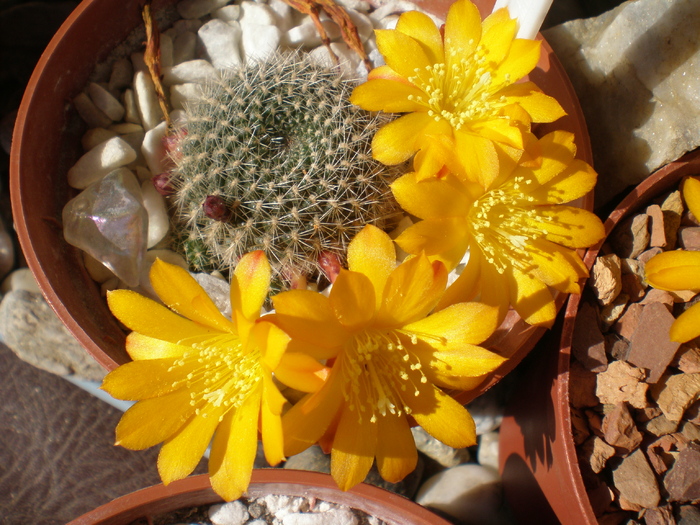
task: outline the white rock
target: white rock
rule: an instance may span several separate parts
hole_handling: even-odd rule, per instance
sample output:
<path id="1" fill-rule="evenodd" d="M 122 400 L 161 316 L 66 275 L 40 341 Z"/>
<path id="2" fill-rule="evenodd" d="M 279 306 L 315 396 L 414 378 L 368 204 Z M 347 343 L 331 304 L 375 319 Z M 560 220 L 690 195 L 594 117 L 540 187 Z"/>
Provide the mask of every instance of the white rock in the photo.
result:
<path id="1" fill-rule="evenodd" d="M 417 449 L 424 454 L 446 468 L 453 467 L 462 463 L 466 463 L 470 458 L 470 452 L 467 448 L 456 449 L 444 444 L 429 434 L 420 426 L 416 426 L 411 429 Z"/>
<path id="2" fill-rule="evenodd" d="M 439 510 L 461 520 L 482 525 L 496 525 L 500 523 L 499 509 L 502 503 L 502 491 L 500 479 L 497 470 L 475 464 L 464 464 L 443 471 L 431 477 L 419 488 L 415 501 L 421 505 Z"/>
<path id="3" fill-rule="evenodd" d="M 141 125 L 141 121 L 136 100 L 135 95 L 132 89 L 126 89 L 123 94 L 123 104 L 125 109 L 125 113 L 124 120 L 127 122 L 133 123 Z"/>
<path id="4" fill-rule="evenodd" d="M 152 182 L 149 180 L 143 182 L 141 186 L 143 201 L 143 205 L 148 214 L 148 225 L 147 248 L 149 249 L 153 247 L 164 238 L 169 229 L 169 220 L 165 200 L 163 196 L 157 192 Z"/>
<path id="5" fill-rule="evenodd" d="M 4 295 L 13 290 L 25 290 L 37 293 L 41 293 L 38 285 L 30 269 L 25 267 L 26 268 L 20 268 L 12 272 L 4 279 L 0 288 Z"/>
<path id="6" fill-rule="evenodd" d="M 191 83 L 186 83 L 184 84 L 179 84 L 171 86 L 170 91 L 170 95 L 171 107 L 174 109 L 184 109 L 187 104 L 200 98 L 202 94 L 201 84 Z"/>
<path id="7" fill-rule="evenodd" d="M 226 22 L 239 21 L 241 14 L 241 10 L 240 5 L 228 5 L 213 12 L 212 15 L 213 18 L 217 18 Z"/>
<path id="8" fill-rule="evenodd" d="M 245 23 L 241 23 L 242 36 L 241 47 L 247 63 L 263 61 L 276 51 L 280 42 L 281 34 L 280 30 L 274 25 L 264 25 Z"/>
<path id="9" fill-rule="evenodd" d="M 330 46 L 333 53 L 337 56 L 341 72 L 341 76 L 348 80 L 354 80 L 359 78 L 366 77 L 366 70 L 364 70 L 364 75 L 360 75 L 357 71 L 363 71 L 359 68 L 364 68 L 361 58 L 343 42 L 332 42 Z M 330 54 L 325 46 L 319 46 L 309 53 L 310 58 L 320 65 L 328 67 L 334 67 L 335 63 Z"/>
<path id="10" fill-rule="evenodd" d="M 130 61 L 124 57 L 120 59 L 116 60 L 112 66 L 109 83 L 109 90 L 120 90 L 128 87 L 131 85 L 133 78 L 133 67 Z"/>
<path id="11" fill-rule="evenodd" d="M 121 135 L 139 132 L 144 132 L 143 128 L 140 124 L 125 122 L 121 122 L 119 123 L 113 124 L 107 129 Z"/>
<path id="12" fill-rule="evenodd" d="M 391 14 L 379 20 L 375 20 L 374 22 L 376 29 L 387 29 L 392 30 L 396 28 L 398 21 L 400 15 L 395 14 Z"/>
<path id="13" fill-rule="evenodd" d="M 209 517 L 214 525 L 244 525 L 250 516 L 244 504 L 239 501 L 234 501 L 232 502 L 211 506 L 209 510 Z"/>
<path id="14" fill-rule="evenodd" d="M 163 122 L 146 133 L 141 147 L 141 151 L 149 169 L 153 174 L 158 174 L 166 171 L 164 167 L 164 161 L 166 161 L 166 151 L 163 142 L 167 129 L 166 123 Z"/>
<path id="15" fill-rule="evenodd" d="M 107 292 L 119 289 L 120 285 L 120 281 L 118 277 L 115 276 L 102 283 L 100 287 L 100 291 L 102 296 L 106 296 Z"/>
<path id="16" fill-rule="evenodd" d="M 135 160 L 137 156 L 136 152 L 129 144 L 119 137 L 115 137 L 100 144 L 83 155 L 68 172 L 67 176 L 69 185 L 74 188 L 79 189 L 83 189 L 95 182 L 114 169 L 124 166 Z"/>
<path id="17" fill-rule="evenodd" d="M 499 438 L 500 434 L 497 432 L 489 432 L 480 436 L 477 454 L 477 461 L 483 466 L 488 466 L 498 470 L 499 466 Z"/>
<path id="18" fill-rule="evenodd" d="M 247 0 L 243 0 L 240 5 L 241 13 L 239 21 L 242 23 L 266 25 L 275 25 L 276 20 L 274 11 L 267 5 Z"/>
<path id="19" fill-rule="evenodd" d="M 98 108 L 86 93 L 82 92 L 73 99 L 73 104 L 76 110 L 84 122 L 90 127 L 95 128 L 100 127 L 107 128 L 113 121 Z"/>
<path id="20" fill-rule="evenodd" d="M 191 32 L 196 34 L 199 29 L 203 24 L 202 20 L 196 19 L 191 19 L 189 20 L 179 20 L 175 22 L 170 30 L 168 30 L 168 34 L 170 34 L 171 38 L 175 35 L 178 35 L 184 32 Z"/>
<path id="21" fill-rule="evenodd" d="M 182 18 L 187 19 L 199 19 L 226 5 L 229 0 L 182 0 L 177 4 L 177 9 Z"/>
<path id="22" fill-rule="evenodd" d="M 136 159 L 127 165 L 131 168 L 135 168 L 137 166 L 142 166 L 146 164 L 146 162 L 141 150 L 143 141 L 145 137 L 145 132 L 143 130 L 130 133 L 120 136 L 126 142 L 136 151 L 137 155 Z"/>
<path id="23" fill-rule="evenodd" d="M 204 47 L 205 54 L 214 68 L 219 69 L 234 68 L 240 66 L 242 62 L 240 54 L 241 26 L 236 22 L 228 23 L 218 19 L 213 19 L 202 26 L 198 32 L 198 36 Z"/>
<path id="24" fill-rule="evenodd" d="M 205 273 L 196 273 L 192 275 L 198 283 L 212 300 L 220 312 L 226 317 L 230 319 L 232 314 L 230 300 L 230 285 L 226 279 Z"/>
<path id="25" fill-rule="evenodd" d="M 311 18 L 307 15 L 303 20 L 301 24 L 291 28 L 282 38 L 282 44 L 286 46 L 295 48 L 300 47 L 308 49 L 321 45 L 321 39 Z M 328 35 L 331 40 L 337 40 L 340 36 L 340 31 L 335 23 L 327 19 L 321 22 Z"/>
<path id="26" fill-rule="evenodd" d="M 81 140 L 81 143 L 84 151 L 88 151 L 100 144 L 118 135 L 115 131 L 99 127 L 97 128 L 92 128 L 86 131 Z"/>
<path id="27" fill-rule="evenodd" d="M 143 71 L 137 71 L 134 77 L 134 92 L 140 118 L 144 129 L 148 131 L 160 123 L 163 117 L 156 93 L 154 85 L 148 73 Z"/>
<path id="28" fill-rule="evenodd" d="M 139 182 L 143 182 L 147 180 L 150 181 L 153 176 L 149 169 L 144 166 L 135 166 L 134 171 L 135 175 L 136 175 Z"/>
<path id="29" fill-rule="evenodd" d="M 369 15 L 374 22 L 393 14 L 400 14 L 407 11 L 417 11 L 425 14 L 433 20 L 433 21 L 438 27 L 444 23 L 444 20 L 422 9 L 412 2 L 408 0 L 398 0 L 385 3 L 379 7 Z"/>
<path id="30" fill-rule="evenodd" d="M 123 118 L 125 110 L 123 105 L 107 90 L 98 84 L 93 82 L 88 85 L 87 90 L 90 97 L 94 104 L 106 115 L 113 121 L 119 121 Z"/>
<path id="31" fill-rule="evenodd" d="M 170 114 L 170 119 L 172 124 L 175 128 L 179 127 L 183 127 L 187 124 L 187 119 L 186 112 L 181 109 L 174 109 Z"/>
<path id="32" fill-rule="evenodd" d="M 184 62 L 163 71 L 163 82 L 165 86 L 170 86 L 176 84 L 181 84 L 190 82 L 199 83 L 205 83 L 218 77 L 216 69 L 208 62 L 202 59 L 198 59 Z"/>
<path id="33" fill-rule="evenodd" d="M 196 56 L 197 34 L 190 31 L 184 31 L 173 39 L 173 66 L 189 61 L 194 60 Z"/>
<path id="34" fill-rule="evenodd" d="M 287 32 L 294 24 L 294 14 L 296 11 L 289 5 L 282 0 L 269 0 L 268 6 L 272 11 L 275 17 L 275 25 L 279 28 L 281 32 Z"/>
<path id="35" fill-rule="evenodd" d="M 103 283 L 112 278 L 116 277 L 111 270 L 86 252 L 83 252 L 83 261 L 86 269 L 91 278 L 98 283 Z"/>
<path id="36" fill-rule="evenodd" d="M 336 4 L 344 8 L 358 11 L 366 13 L 370 8 L 370 3 L 366 1 L 362 0 L 336 0 Z"/>
<path id="37" fill-rule="evenodd" d="M 372 20 L 366 15 L 352 9 L 346 9 L 348 16 L 356 27 L 359 36 L 362 42 L 364 42 L 374 35 L 374 28 Z"/>
<path id="38" fill-rule="evenodd" d="M 170 67 L 173 65 L 174 54 L 173 53 L 173 40 L 169 35 L 161 34 L 160 37 L 160 60 L 161 68 Z"/>
<path id="39" fill-rule="evenodd" d="M 282 520 L 282 525 L 357 525 L 359 522 L 358 518 L 350 509 L 342 507 L 330 510 L 323 513 L 296 513 L 285 516 Z"/>
<path id="40" fill-rule="evenodd" d="M 499 428 L 503 418 L 503 413 L 504 409 L 502 401 L 497 397 L 496 390 L 492 390 L 479 397 L 469 403 L 467 407 L 475 422 L 477 436 L 493 431 Z"/>

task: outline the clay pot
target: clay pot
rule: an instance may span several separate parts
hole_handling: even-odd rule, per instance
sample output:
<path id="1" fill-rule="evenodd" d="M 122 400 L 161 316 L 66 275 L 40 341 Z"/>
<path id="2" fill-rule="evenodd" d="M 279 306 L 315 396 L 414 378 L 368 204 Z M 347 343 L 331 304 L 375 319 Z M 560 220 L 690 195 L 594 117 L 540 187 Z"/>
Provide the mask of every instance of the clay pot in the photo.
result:
<path id="1" fill-rule="evenodd" d="M 361 484 L 346 492 L 339 490 L 329 474 L 283 469 L 263 469 L 254 471 L 246 496 L 252 498 L 273 494 L 310 497 L 360 510 L 389 523 L 398 523 L 408 525 L 449 525 L 449 522 L 404 497 L 371 485 Z M 223 501 L 212 489 L 207 475 L 197 475 L 166 485 L 159 484 L 118 498 L 70 522 L 69 525 L 127 525 L 141 518 L 147 518 L 188 507 L 218 503 Z"/>
<path id="2" fill-rule="evenodd" d="M 522 519 L 522 523 L 578 525 L 595 525 L 597 521 L 579 469 L 576 449 L 573 439 L 569 398 L 569 375 L 573 334 L 581 296 L 573 295 L 568 298 L 564 318 L 523 368 L 520 383 L 513 394 L 500 430 L 500 466 L 506 495 L 516 515 L 533 517 Z M 618 205 L 605 222 L 606 238 L 621 221 L 648 205 L 653 199 L 677 187 L 683 177 L 700 173 L 700 150 L 696 150 L 657 171 L 640 184 Z M 590 269 L 606 239 L 587 251 L 584 262 Z"/>
<path id="3" fill-rule="evenodd" d="M 73 335 L 101 365 L 110 370 L 130 360 L 124 349 L 125 334 L 109 311 L 97 284 L 91 280 L 83 265 L 81 252 L 64 241 L 61 225 L 61 212 L 64 205 L 76 192 L 67 186 L 66 171 L 80 156 L 80 140 L 84 127 L 69 101 L 83 89 L 94 67 L 141 22 L 139 6 L 142 2 L 117 0 L 85 0 L 71 15 L 60 29 L 41 58 L 30 80 L 18 114 L 11 158 L 11 190 L 15 224 L 26 259 L 48 301 Z M 543 41 L 543 53 L 537 69 L 530 76 L 546 93 L 557 98 L 568 114 L 553 125 L 539 127 L 537 132 L 542 134 L 555 129 L 564 129 L 575 133 L 580 158 L 592 163 L 590 143 L 582 113 L 573 89 L 563 69 L 547 43 Z M 507 373 L 529 352 L 545 331 L 526 324 L 512 311 L 492 341 L 494 349 L 511 358 L 486 379 L 482 387 L 459 396 L 460 401 L 467 402 L 494 384 Z M 444 16 L 451 1 L 437 2 L 422 0 L 423 7 Z M 490 12 L 494 0 L 477 1 L 483 14 Z M 156 11 L 175 0 L 154 0 L 152 8 Z M 578 205 L 592 209 L 592 196 Z M 560 307 L 565 298 L 562 294 L 556 301 Z"/>

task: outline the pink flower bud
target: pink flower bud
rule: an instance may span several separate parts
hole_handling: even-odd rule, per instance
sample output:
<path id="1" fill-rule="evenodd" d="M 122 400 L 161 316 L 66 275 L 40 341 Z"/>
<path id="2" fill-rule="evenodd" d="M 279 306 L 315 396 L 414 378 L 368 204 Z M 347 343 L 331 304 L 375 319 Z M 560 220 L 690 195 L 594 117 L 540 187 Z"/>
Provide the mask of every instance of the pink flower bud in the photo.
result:
<path id="1" fill-rule="evenodd" d="M 215 195 L 206 196 L 203 206 L 203 210 L 205 215 L 210 218 L 217 221 L 223 222 L 227 221 L 231 218 L 232 214 L 222 197 Z"/>

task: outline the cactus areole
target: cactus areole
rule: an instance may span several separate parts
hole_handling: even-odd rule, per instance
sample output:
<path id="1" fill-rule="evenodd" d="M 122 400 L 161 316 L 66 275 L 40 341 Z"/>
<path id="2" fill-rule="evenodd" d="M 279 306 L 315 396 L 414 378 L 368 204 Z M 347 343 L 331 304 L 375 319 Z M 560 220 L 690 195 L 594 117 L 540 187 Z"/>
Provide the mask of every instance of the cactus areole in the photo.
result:
<path id="1" fill-rule="evenodd" d="M 174 189 L 174 247 L 187 258 L 192 270 L 229 272 L 244 253 L 264 249 L 283 288 L 290 275 L 305 275 L 313 279 L 320 277 L 319 254 L 332 253 L 344 261 L 347 244 L 366 223 L 386 229 L 392 226 L 399 212 L 388 185 L 400 174 L 401 167 L 386 166 L 371 158 L 371 141 L 377 128 L 386 121 L 386 117 L 359 109 L 347 101 L 354 84 L 340 78 L 336 71 L 325 69 L 292 53 L 223 74 L 221 78 L 204 87 L 202 97 L 187 108 L 186 132 L 177 133 L 182 138 L 176 155 L 172 155 L 175 168 L 168 182 Z"/>

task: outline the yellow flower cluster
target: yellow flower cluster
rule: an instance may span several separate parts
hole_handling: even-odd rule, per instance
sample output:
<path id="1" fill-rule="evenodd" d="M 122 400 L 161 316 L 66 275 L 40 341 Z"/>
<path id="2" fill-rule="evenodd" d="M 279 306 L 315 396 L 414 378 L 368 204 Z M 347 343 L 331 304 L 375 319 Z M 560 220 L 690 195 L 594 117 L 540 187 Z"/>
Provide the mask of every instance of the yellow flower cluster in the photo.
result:
<path id="1" fill-rule="evenodd" d="M 318 442 L 331 452 L 331 474 L 344 491 L 363 480 L 375 461 L 381 475 L 390 482 L 400 481 L 416 466 L 417 454 L 410 427 L 415 422 L 443 443 L 459 448 L 476 444 L 475 425 L 467 410 L 442 389 L 472 390 L 505 359 L 480 345 L 496 330 L 511 305 L 528 323 L 549 326 L 556 314 L 551 290 L 576 294 L 586 270 L 575 250 L 596 243 L 603 235 L 602 224 L 593 214 L 565 204 L 581 197 L 594 188 L 596 173 L 576 156 L 572 134 L 558 131 L 538 139 L 531 133 L 532 122 L 552 122 L 564 114 L 560 105 L 530 82 L 519 81 L 537 65 L 540 42 L 515 39 L 516 23 L 501 9 L 482 22 L 473 3 L 459 0 L 451 7 L 443 30 L 417 11 L 402 14 L 395 30 L 377 31 L 377 43 L 388 64 L 372 71 L 367 82 L 355 88 L 351 101 L 366 109 L 406 113 L 377 132 L 372 152 L 379 161 L 394 165 L 413 158 L 414 170 L 393 183 L 393 193 L 406 212 L 419 220 L 395 239 L 373 226 L 366 226 L 349 245 L 346 268 L 339 271 L 328 294 L 299 288 L 272 296 L 273 313 L 260 316 L 270 286 L 270 266 L 262 251 L 246 254 L 236 267 L 231 284 L 232 319 L 225 318 L 188 272 L 157 260 L 151 271 L 152 286 L 165 306 L 127 290 L 112 291 L 107 298 L 113 314 L 131 330 L 126 347 L 133 360 L 108 374 L 102 387 L 116 398 L 138 401 L 124 415 L 117 428 L 117 444 L 140 450 L 163 442 L 157 465 L 164 483 L 190 475 L 211 441 L 209 469 L 214 490 L 227 500 L 236 499 L 247 489 L 260 436 L 267 461 L 274 465 Z M 281 384 L 304 395 L 292 407 L 280 391 Z M 395 244 L 410 254 L 399 265 Z M 458 279 L 448 287 L 448 273 L 461 268 Z"/>

